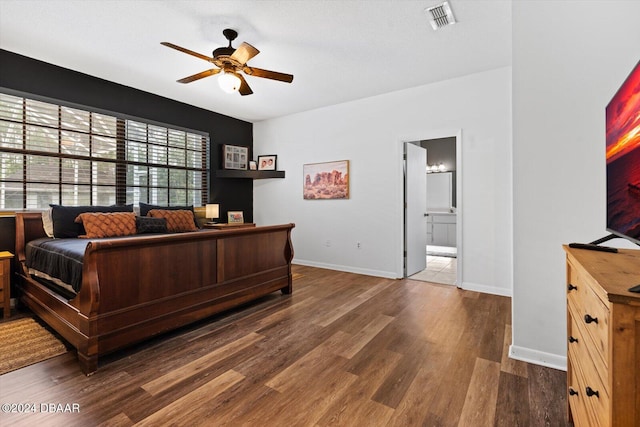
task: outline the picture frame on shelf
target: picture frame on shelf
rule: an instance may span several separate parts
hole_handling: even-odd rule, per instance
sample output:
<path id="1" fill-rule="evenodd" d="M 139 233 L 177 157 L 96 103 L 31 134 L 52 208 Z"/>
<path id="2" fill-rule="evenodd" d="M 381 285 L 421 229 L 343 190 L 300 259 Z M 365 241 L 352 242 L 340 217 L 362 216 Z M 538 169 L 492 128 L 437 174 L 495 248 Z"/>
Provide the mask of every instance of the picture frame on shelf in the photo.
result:
<path id="1" fill-rule="evenodd" d="M 265 155 L 257 157 L 257 162 L 258 170 L 273 171 L 277 170 L 277 155 Z"/>
<path id="2" fill-rule="evenodd" d="M 244 223 L 243 212 L 241 211 L 228 211 L 228 223 L 232 224 L 233 223 Z"/>
<path id="3" fill-rule="evenodd" d="M 257 170 L 257 165 L 256 161 L 253 161 L 253 160 L 249 162 L 249 170 Z"/>
<path id="4" fill-rule="evenodd" d="M 243 170 L 247 170 L 248 161 L 249 155 L 249 151 L 248 147 L 239 146 L 223 144 L 222 148 L 223 160 L 223 169 Z"/>

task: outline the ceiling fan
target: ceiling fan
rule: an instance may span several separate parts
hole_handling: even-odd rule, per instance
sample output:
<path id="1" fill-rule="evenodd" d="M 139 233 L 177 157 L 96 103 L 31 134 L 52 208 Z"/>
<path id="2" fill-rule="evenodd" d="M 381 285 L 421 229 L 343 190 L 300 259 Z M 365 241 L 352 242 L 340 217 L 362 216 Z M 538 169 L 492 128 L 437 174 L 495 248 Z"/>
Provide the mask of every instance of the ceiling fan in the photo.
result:
<path id="1" fill-rule="evenodd" d="M 256 68 L 245 65 L 248 61 L 259 53 L 259 50 L 244 41 L 237 49 L 231 46 L 232 41 L 235 40 L 238 34 L 235 30 L 230 29 L 226 29 L 222 32 L 229 43 L 228 47 L 219 47 L 213 51 L 213 57 L 206 56 L 168 42 L 163 42 L 160 44 L 166 46 L 202 59 L 213 64 L 219 68 L 214 68 L 177 80 L 180 83 L 189 83 L 210 76 L 221 73 L 218 79 L 218 81 L 222 89 L 229 93 L 237 91 L 243 96 L 252 94 L 253 92 L 244 78 L 241 72 L 247 75 L 291 83 L 293 79 L 293 75 Z"/>

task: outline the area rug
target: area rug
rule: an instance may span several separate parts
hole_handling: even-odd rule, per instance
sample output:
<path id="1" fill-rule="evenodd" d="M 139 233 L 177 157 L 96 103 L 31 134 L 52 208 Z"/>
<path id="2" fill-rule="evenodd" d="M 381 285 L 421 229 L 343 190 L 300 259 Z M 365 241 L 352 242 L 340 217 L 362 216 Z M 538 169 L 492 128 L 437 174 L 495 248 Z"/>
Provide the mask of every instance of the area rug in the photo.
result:
<path id="1" fill-rule="evenodd" d="M 3 323 L 0 323 L 0 343 L 2 343 L 2 357 L 0 357 L 0 375 L 56 356 L 65 353 L 67 350 L 64 344 L 44 327 L 32 318 L 23 318 Z"/>

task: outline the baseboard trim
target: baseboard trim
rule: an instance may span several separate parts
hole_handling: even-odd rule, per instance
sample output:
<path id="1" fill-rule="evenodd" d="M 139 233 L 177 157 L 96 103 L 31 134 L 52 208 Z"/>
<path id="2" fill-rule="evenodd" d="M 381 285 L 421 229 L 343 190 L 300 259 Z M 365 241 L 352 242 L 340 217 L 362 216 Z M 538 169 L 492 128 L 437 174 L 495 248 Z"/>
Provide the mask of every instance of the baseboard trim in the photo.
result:
<path id="1" fill-rule="evenodd" d="M 323 268 L 333 270 L 346 272 L 365 275 L 379 277 L 394 279 L 399 279 L 394 272 L 390 272 L 374 270 L 359 268 L 348 266 L 331 264 L 299 259 L 293 259 L 292 264 L 302 265 L 305 266 Z"/>
<path id="2" fill-rule="evenodd" d="M 460 287 L 461 289 L 467 290 L 490 294 L 509 297 L 512 297 L 512 290 L 503 288 L 483 285 L 464 281 Z"/>
<path id="3" fill-rule="evenodd" d="M 566 356 L 562 356 L 555 354 L 548 353 L 528 348 L 510 345 L 509 350 L 509 357 L 518 360 L 539 365 L 564 371 L 567 371 L 567 360 Z"/>

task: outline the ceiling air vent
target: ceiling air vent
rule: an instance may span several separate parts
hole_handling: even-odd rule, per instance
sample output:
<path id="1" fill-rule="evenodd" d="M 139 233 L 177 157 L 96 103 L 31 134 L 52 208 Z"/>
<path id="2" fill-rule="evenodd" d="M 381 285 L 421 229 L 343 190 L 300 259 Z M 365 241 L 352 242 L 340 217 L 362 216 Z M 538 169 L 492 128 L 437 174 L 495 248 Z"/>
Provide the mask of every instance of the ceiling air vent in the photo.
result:
<path id="1" fill-rule="evenodd" d="M 455 18 L 451 9 L 448 2 L 446 1 L 442 3 L 442 4 L 427 8 L 425 11 L 429 17 L 430 23 L 433 29 L 436 30 L 445 26 L 455 24 L 456 22 Z"/>

